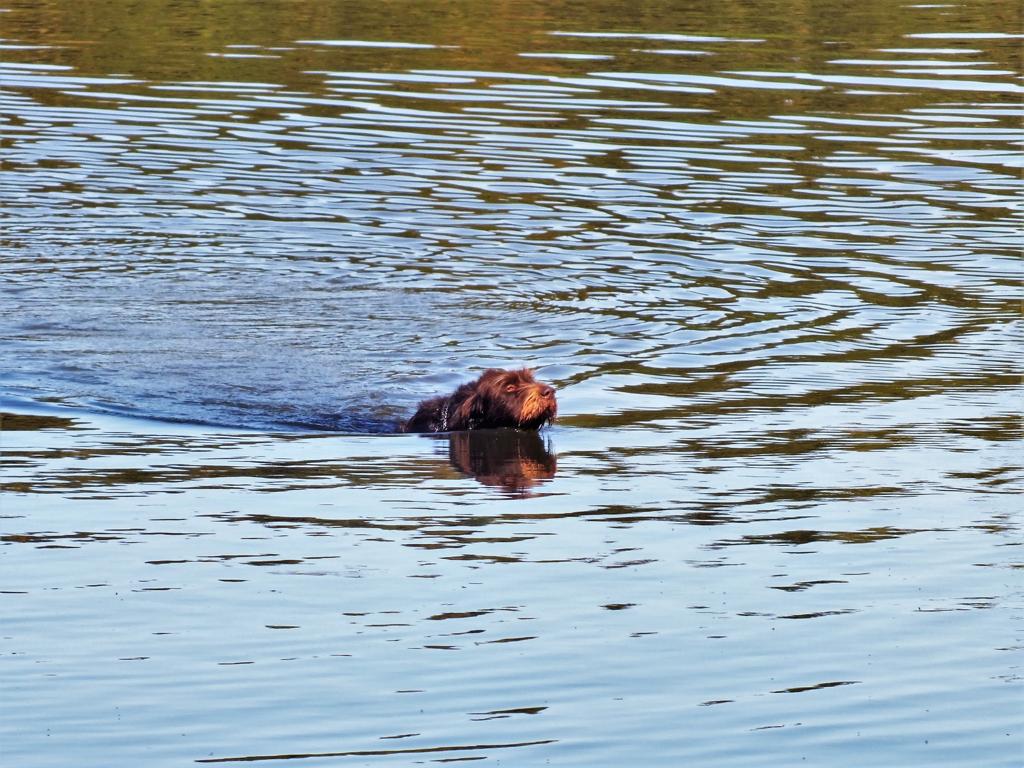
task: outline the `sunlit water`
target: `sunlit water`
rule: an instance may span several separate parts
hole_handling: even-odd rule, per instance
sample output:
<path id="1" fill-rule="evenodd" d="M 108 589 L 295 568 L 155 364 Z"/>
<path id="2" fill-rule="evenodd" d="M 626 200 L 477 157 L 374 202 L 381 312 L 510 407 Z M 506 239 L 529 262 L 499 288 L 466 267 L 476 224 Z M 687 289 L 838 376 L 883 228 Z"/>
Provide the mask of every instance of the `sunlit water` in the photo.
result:
<path id="1" fill-rule="evenodd" d="M 5 485 L 0 509 L 0 755 L 13 766 L 161 766 L 265 760 L 271 765 L 405 765 L 469 759 L 514 765 L 880 765 L 1019 766 L 1022 756 L 1020 477 L 1021 12 L 1004 3 L 900 4 L 721 3 L 687 11 L 674 5 L 219 3 L 193 7 L 16 1 L 0 9 L 0 406 Z M 488 366 L 530 365 L 559 391 L 559 423 L 538 435 L 502 431 L 434 437 L 388 434 L 421 398 L 447 390 Z"/>

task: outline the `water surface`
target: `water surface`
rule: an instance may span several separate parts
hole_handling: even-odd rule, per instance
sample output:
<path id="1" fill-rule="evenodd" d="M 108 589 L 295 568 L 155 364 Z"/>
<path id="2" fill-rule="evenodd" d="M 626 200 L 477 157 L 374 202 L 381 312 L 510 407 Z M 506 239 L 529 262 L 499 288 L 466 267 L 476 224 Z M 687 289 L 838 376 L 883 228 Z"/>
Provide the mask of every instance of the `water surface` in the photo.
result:
<path id="1" fill-rule="evenodd" d="M 459 760 L 566 765 L 858 765 L 1018 765 L 1021 757 L 1020 384 L 1021 16 L 1007 3 L 804 5 L 779 0 L 686 7 L 673 3 L 342 3 L 90 4 L 9 2 L 0 15 L 0 297 L 0 441 L 6 460 L 0 519 L 0 646 L 4 690 L 3 755 L 19 766 L 153 766 L 261 760 L 280 765 L 402 765 Z M 449 389 L 487 366 L 531 365 L 559 390 L 559 423 L 539 435 L 502 432 L 430 437 L 388 434 L 421 398 Z"/>

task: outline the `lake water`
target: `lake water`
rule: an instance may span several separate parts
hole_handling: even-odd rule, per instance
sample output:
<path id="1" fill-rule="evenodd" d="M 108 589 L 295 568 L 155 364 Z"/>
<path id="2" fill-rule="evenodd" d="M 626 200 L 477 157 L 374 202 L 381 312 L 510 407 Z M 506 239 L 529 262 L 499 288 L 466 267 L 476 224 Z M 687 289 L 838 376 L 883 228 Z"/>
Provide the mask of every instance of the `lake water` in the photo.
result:
<path id="1" fill-rule="evenodd" d="M 229 764 L 393 766 L 469 761 L 518 766 L 1019 766 L 1024 758 L 1021 495 L 1021 9 L 1017 3 L 667 2 L 97 2 L 8 0 L 0 5 L 0 438 L 5 460 L 0 532 L 0 754 L 10 766 L 104 768 Z M 536 435 L 509 431 L 430 436 L 392 434 L 417 403 L 494 366 L 526 365 L 558 389 L 560 421 Z"/>

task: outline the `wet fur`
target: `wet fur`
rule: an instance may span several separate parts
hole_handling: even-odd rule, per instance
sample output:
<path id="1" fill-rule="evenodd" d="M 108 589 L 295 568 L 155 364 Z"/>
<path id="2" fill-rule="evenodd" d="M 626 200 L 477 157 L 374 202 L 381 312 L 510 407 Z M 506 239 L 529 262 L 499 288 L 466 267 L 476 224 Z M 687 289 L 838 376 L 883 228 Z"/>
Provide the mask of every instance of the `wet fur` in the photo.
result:
<path id="1" fill-rule="evenodd" d="M 528 430 L 535 430 L 556 418 L 557 408 L 554 390 L 549 385 L 536 381 L 530 369 L 511 370 L 488 369 L 477 380 L 460 385 L 451 395 L 430 398 L 421 402 L 415 414 L 400 427 L 403 432 L 431 433 L 507 427 Z"/>

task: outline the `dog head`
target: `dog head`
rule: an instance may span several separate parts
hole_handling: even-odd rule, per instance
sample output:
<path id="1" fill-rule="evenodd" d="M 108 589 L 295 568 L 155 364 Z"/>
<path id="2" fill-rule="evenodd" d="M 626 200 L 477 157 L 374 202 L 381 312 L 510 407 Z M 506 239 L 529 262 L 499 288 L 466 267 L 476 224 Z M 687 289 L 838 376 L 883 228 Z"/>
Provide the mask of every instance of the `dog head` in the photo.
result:
<path id="1" fill-rule="evenodd" d="M 458 408 L 457 414 L 464 423 L 486 428 L 509 427 L 524 429 L 537 429 L 545 423 L 556 419 L 557 406 L 554 389 L 546 384 L 536 381 L 531 370 L 525 368 L 517 370 L 489 369 L 469 385 L 471 392 Z"/>

